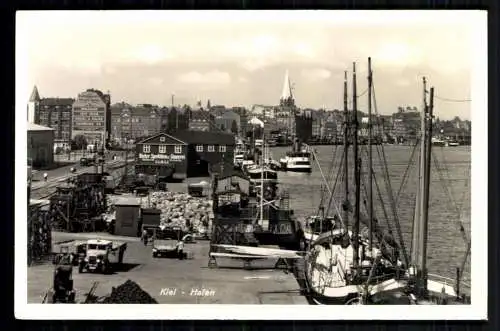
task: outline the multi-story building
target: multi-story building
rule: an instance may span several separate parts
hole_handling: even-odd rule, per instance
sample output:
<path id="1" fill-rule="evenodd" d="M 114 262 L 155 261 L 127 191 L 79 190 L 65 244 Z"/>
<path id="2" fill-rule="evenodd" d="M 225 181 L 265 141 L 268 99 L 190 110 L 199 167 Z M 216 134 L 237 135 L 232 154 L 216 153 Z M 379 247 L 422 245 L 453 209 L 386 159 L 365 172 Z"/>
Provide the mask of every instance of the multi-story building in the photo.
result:
<path id="1" fill-rule="evenodd" d="M 393 114 L 392 118 L 393 124 L 393 132 L 397 139 L 402 140 L 409 140 L 416 139 L 420 131 L 421 122 L 420 118 L 420 114 L 415 107 L 407 107 L 406 110 L 402 107 L 400 107 L 397 113 Z"/>
<path id="2" fill-rule="evenodd" d="M 194 131 L 212 131 L 216 128 L 215 120 L 215 116 L 212 114 L 202 109 L 198 110 L 195 110 L 191 112 L 189 120 L 189 130 Z"/>
<path id="3" fill-rule="evenodd" d="M 240 134 L 241 136 L 245 136 L 247 131 L 248 131 L 248 112 L 246 108 L 244 107 L 232 107 L 232 111 L 239 115 L 240 119 Z"/>
<path id="4" fill-rule="evenodd" d="M 132 139 L 132 134 L 130 131 L 130 127 L 128 127 L 128 122 L 131 114 L 131 110 L 133 106 L 124 102 L 120 102 L 112 105 L 111 108 L 111 139 L 116 142 L 122 144 L 127 142 L 125 140 Z"/>
<path id="5" fill-rule="evenodd" d="M 304 110 L 295 116 L 295 136 L 303 142 L 309 142 L 312 138 L 313 110 Z"/>
<path id="6" fill-rule="evenodd" d="M 222 114 L 218 115 L 216 115 L 215 119 L 215 123 L 219 130 L 229 133 L 238 134 L 240 133 L 241 124 L 240 121 L 240 116 L 236 113 L 230 110 L 225 110 Z"/>
<path id="7" fill-rule="evenodd" d="M 185 105 L 182 107 L 163 107 L 159 110 L 161 126 L 160 124 L 160 132 L 171 134 L 176 131 L 189 129 L 189 121 L 191 114 L 191 110 L 189 106 Z"/>
<path id="8" fill-rule="evenodd" d="M 160 133 L 162 124 L 160 110 L 157 106 L 147 104 L 142 104 L 134 106 L 124 103 L 119 103 L 112 106 L 111 115 L 112 113 L 112 138 L 121 142 L 128 140 L 140 140 L 146 137 Z"/>
<path id="9" fill-rule="evenodd" d="M 110 95 L 95 89 L 87 89 L 87 90 L 79 94 L 73 105 L 72 130 L 72 139 L 80 134 L 85 137 L 88 144 L 95 144 L 96 146 L 103 146 L 104 144 L 109 138 L 111 134 L 111 118 Z"/>
<path id="10" fill-rule="evenodd" d="M 325 113 L 324 124 L 324 138 L 329 139 L 336 139 L 337 137 L 337 133 L 338 133 L 342 132 L 337 130 L 337 122 L 338 120 L 334 113 L 327 113 L 326 115 Z"/>
<path id="11" fill-rule="evenodd" d="M 326 115 L 325 115 L 324 111 L 318 110 L 311 110 L 312 118 L 312 137 L 315 139 L 323 139 L 324 135 L 324 123 Z"/>
<path id="12" fill-rule="evenodd" d="M 72 105 L 75 99 L 67 98 L 40 98 L 37 88 L 35 86 L 28 104 L 28 118 L 29 122 L 51 128 L 53 129 L 54 139 L 54 148 L 70 148 L 71 144 L 72 120 Z"/>

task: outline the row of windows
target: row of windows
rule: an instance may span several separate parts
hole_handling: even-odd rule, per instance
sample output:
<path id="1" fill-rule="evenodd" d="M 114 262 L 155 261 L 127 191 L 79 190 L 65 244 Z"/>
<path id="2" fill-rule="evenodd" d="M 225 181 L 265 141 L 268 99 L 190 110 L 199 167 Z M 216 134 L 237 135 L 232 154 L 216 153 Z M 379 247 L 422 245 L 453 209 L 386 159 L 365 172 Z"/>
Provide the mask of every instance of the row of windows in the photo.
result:
<path id="1" fill-rule="evenodd" d="M 174 152 L 176 154 L 181 154 L 182 152 L 182 146 L 178 145 L 175 145 Z M 150 153 L 151 151 L 151 146 L 149 145 L 143 145 L 143 153 Z M 166 145 L 159 145 L 159 153 L 161 154 L 165 154 L 166 152 Z M 202 145 L 197 145 L 196 147 L 196 151 L 199 152 L 204 152 L 204 146 Z M 207 147 L 207 151 L 210 152 L 215 152 L 215 146 L 213 145 L 208 145 Z M 222 153 L 226 152 L 226 146 L 224 145 L 220 145 L 219 148 L 219 152 L 223 152 Z"/>
<path id="2" fill-rule="evenodd" d="M 174 152 L 176 154 L 182 154 L 182 146 L 178 145 L 175 145 Z M 143 153 L 150 153 L 151 151 L 151 146 L 149 145 L 143 145 Z M 159 145 L 159 153 L 161 154 L 165 154 L 166 152 L 166 145 Z"/>
<path id="3" fill-rule="evenodd" d="M 196 147 L 196 151 L 199 152 L 204 152 L 204 145 L 197 145 Z M 207 151 L 210 152 L 215 152 L 215 146 L 211 145 L 208 145 L 207 147 Z M 219 152 L 226 152 L 226 146 L 224 145 L 219 145 Z"/>

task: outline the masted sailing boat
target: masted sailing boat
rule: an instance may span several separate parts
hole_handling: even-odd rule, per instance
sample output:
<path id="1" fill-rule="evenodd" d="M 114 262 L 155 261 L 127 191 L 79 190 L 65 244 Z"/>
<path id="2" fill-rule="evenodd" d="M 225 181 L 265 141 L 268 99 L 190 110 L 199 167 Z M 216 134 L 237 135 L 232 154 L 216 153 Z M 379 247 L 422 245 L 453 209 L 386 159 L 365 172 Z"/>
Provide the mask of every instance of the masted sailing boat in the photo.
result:
<path id="1" fill-rule="evenodd" d="M 368 205 L 365 204 L 369 218 L 363 220 L 360 212 L 361 202 L 361 162 L 358 145 L 358 125 L 355 63 L 353 67 L 353 115 L 350 119 L 347 107 L 347 72 L 344 81 L 344 114 L 345 118 L 343 168 L 345 196 L 342 217 L 340 210 L 336 205 L 337 214 L 333 217 L 334 225 L 325 227 L 309 226 L 305 232 L 310 244 L 304 260 L 303 277 L 310 302 L 317 304 L 401 304 L 466 303 L 471 299 L 460 294 L 460 279 L 454 286 L 447 279 L 431 280 L 426 268 L 427 250 L 428 217 L 431 150 L 433 95 L 433 87 L 431 91 L 430 104 L 427 105 L 424 84 L 424 105 L 421 125 L 419 181 L 412 244 L 411 258 L 407 255 L 399 225 L 397 226 L 400 243 L 396 243 L 391 232 L 384 234 L 374 218 L 373 205 L 372 182 L 374 178 L 372 163 L 372 119 L 371 108 L 373 87 L 370 57 L 368 63 L 368 106 L 369 110 L 368 129 L 368 185 Z M 351 135 L 353 145 L 355 190 L 354 221 L 352 228 L 348 226 L 349 213 L 352 209 L 349 202 L 348 166 L 348 154 L 349 142 Z M 330 225 L 332 218 L 322 210 L 322 214 L 315 219 L 321 224 L 324 220 Z M 368 239 L 360 235 L 360 224 L 362 222 L 368 225 Z M 397 221 L 395 206 L 392 202 L 394 217 Z M 327 187 L 333 201 L 333 190 Z M 402 251 L 403 261 L 398 257 Z M 372 239 L 375 234 L 377 243 Z"/>

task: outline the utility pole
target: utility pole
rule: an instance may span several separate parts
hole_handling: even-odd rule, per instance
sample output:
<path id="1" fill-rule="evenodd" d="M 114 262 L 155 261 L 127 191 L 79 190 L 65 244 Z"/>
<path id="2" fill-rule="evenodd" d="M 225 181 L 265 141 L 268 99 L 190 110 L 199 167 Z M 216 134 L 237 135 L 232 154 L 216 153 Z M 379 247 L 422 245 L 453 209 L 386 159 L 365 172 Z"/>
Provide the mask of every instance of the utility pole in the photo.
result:
<path id="1" fill-rule="evenodd" d="M 371 56 L 368 59 L 368 122 L 368 141 L 369 149 L 368 172 L 369 176 L 368 187 L 368 194 L 369 204 L 368 208 L 369 220 L 369 248 L 370 256 L 372 256 L 373 240 L 373 193 L 372 182 L 373 178 L 372 165 L 372 77 L 371 60 Z"/>

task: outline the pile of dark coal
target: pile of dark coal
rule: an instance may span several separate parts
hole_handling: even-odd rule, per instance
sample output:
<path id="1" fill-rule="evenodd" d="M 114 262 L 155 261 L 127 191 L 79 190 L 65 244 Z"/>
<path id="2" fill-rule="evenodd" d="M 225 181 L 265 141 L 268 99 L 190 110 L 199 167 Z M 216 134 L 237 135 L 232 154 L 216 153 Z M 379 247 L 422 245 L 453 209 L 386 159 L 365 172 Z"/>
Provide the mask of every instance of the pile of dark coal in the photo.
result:
<path id="1" fill-rule="evenodd" d="M 102 303 L 115 304 L 157 304 L 158 302 L 146 292 L 136 283 L 128 279 L 125 283 L 115 288 L 113 288 L 111 294 L 102 301 Z"/>

